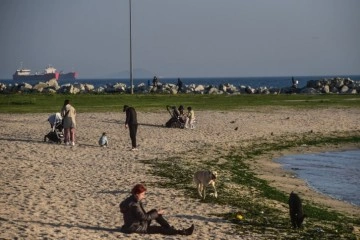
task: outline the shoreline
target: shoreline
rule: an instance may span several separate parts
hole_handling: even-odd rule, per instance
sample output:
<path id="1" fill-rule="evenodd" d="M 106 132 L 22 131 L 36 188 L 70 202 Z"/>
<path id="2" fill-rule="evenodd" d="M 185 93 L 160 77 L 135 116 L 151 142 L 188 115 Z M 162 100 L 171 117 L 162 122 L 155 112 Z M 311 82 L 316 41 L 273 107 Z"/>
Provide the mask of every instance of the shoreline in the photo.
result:
<path id="1" fill-rule="evenodd" d="M 123 125 L 125 117 L 122 112 L 90 113 L 78 113 L 77 141 L 75 147 L 46 143 L 42 142 L 44 135 L 50 131 L 46 113 L 26 114 L 0 114 L 0 162 L 2 173 L 0 177 L 0 210 L 0 238 L 11 239 L 15 238 L 30 239 L 41 237 L 55 239 L 115 239 L 123 237 L 133 240 L 138 239 L 139 235 L 128 235 L 117 232 L 123 223 L 117 205 L 125 198 L 134 184 L 141 182 L 149 186 L 145 209 L 166 208 L 167 212 L 166 217 L 173 226 L 186 227 L 192 223 L 196 226 L 194 234 L 187 239 L 269 239 L 268 235 L 255 232 L 238 232 L 233 224 L 219 216 L 224 213 L 238 211 L 230 206 L 219 205 L 211 202 L 203 202 L 197 198 L 188 198 L 182 191 L 156 186 L 165 179 L 150 174 L 151 167 L 142 161 L 153 159 L 171 159 L 177 156 L 181 161 L 198 162 L 210 162 L 219 157 L 219 161 L 225 161 L 220 157 L 236 148 L 247 146 L 260 139 L 267 142 L 282 140 L 290 141 L 298 135 L 306 134 L 312 131 L 316 134 L 346 134 L 350 131 L 359 132 L 358 118 L 360 109 L 319 109 L 301 110 L 260 108 L 255 110 L 229 111 L 196 111 L 197 125 L 195 130 L 185 129 L 172 129 L 162 127 L 169 118 L 167 111 L 155 112 L 138 112 L 139 127 L 138 132 L 139 151 L 130 151 L 130 142 L 128 130 Z M 342 146 L 333 146 L 327 145 L 320 147 L 299 147 L 279 152 L 271 152 L 251 160 L 251 170 L 261 178 L 268 180 L 271 184 L 285 192 L 291 192 L 295 185 L 304 195 L 304 201 L 318 202 L 331 209 L 349 214 L 359 213 L 360 209 L 313 192 L 301 179 L 293 178 L 271 159 L 284 154 L 345 148 Z M 100 148 L 96 142 L 105 130 L 110 143 L 108 148 Z M 287 218 L 288 211 L 285 205 L 279 204 L 274 207 L 281 210 Z M 159 239 L 160 235 L 151 235 L 147 239 Z M 226 176 L 219 175 L 219 181 L 226 181 Z"/>
<path id="2" fill-rule="evenodd" d="M 293 171 L 284 169 L 281 163 L 275 162 L 274 160 L 284 156 L 313 153 L 336 152 L 355 150 L 360 150 L 360 144 L 344 144 L 340 145 L 314 146 L 300 146 L 289 150 L 285 150 L 275 153 L 271 153 L 256 160 L 259 162 L 252 165 L 253 169 L 258 172 L 259 177 L 269 181 L 270 185 L 287 192 L 296 191 L 301 195 L 301 198 L 309 203 L 317 203 L 335 211 L 338 211 L 354 218 L 360 216 L 360 206 L 338 199 L 323 193 L 312 187 L 303 179 L 296 176 Z M 265 166 L 269 169 L 265 171 L 261 171 L 260 165 Z M 269 162 L 266 158 L 266 156 L 272 159 Z"/>
<path id="3" fill-rule="evenodd" d="M 356 152 L 360 154 L 360 147 L 354 144 L 340 144 L 340 146 L 336 146 L 340 149 L 333 150 L 335 146 L 329 147 L 328 145 L 324 150 L 322 147 L 320 152 L 316 151 L 312 151 L 308 153 L 294 154 L 289 154 L 292 155 L 303 156 L 307 154 L 309 154 L 317 156 L 324 154 L 326 155 L 335 153 L 339 154 L 335 161 L 340 161 L 341 163 L 342 157 L 342 153 L 346 154 L 349 152 Z M 353 202 L 346 200 L 342 199 L 342 194 L 337 193 L 338 197 L 334 196 L 334 195 L 323 192 L 319 189 L 317 188 L 322 185 L 317 184 L 319 183 L 313 182 L 312 183 L 307 179 L 299 176 L 296 172 L 291 169 L 285 169 L 283 163 L 280 161 L 281 166 L 284 170 L 293 174 L 293 176 L 301 179 L 306 182 L 306 183 L 309 187 L 309 188 L 318 193 L 321 194 L 325 195 L 337 201 L 345 202 L 346 203 L 352 205 L 356 207 L 360 207 L 360 202 Z M 276 158 L 272 160 L 278 162 L 279 158 Z M 285 157 L 290 155 L 284 155 L 284 157 Z M 359 199 L 355 197 L 356 201 L 357 200 Z M 345 165 L 348 162 L 344 162 Z M 341 165 L 343 165 L 342 162 Z M 327 188 L 326 191 L 327 193 Z"/>

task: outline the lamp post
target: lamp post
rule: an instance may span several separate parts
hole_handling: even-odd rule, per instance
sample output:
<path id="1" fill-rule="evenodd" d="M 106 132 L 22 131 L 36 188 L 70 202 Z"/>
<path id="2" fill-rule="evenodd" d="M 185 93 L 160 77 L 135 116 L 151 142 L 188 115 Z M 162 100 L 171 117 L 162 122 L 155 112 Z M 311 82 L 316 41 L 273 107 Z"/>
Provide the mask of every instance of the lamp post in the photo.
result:
<path id="1" fill-rule="evenodd" d="M 132 15 L 131 4 L 131 0 L 129 0 L 129 14 L 130 22 L 129 20 L 130 26 L 129 25 L 130 29 L 130 80 L 131 90 L 131 94 L 135 93 L 133 91 L 133 72 L 132 55 Z"/>

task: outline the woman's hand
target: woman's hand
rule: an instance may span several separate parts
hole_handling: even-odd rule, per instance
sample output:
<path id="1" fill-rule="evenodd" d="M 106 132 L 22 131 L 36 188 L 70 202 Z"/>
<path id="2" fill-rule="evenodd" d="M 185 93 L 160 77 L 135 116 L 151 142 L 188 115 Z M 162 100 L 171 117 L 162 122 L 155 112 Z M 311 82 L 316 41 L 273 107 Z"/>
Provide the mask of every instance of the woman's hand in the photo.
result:
<path id="1" fill-rule="evenodd" d="M 158 211 L 157 209 L 157 213 L 160 215 L 162 215 L 166 212 L 164 210 L 160 209 Z"/>

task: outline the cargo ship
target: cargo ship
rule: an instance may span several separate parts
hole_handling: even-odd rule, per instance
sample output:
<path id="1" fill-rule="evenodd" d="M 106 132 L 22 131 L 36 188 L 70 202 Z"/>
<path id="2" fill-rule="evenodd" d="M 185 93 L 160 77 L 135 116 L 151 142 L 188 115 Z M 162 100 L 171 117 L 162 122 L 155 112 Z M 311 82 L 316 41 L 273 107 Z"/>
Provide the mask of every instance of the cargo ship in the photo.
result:
<path id="1" fill-rule="evenodd" d="M 46 67 L 48 68 L 45 68 L 44 72 L 32 74 L 30 69 L 23 68 L 17 69 L 15 73 L 13 75 L 13 80 L 18 81 L 48 81 L 52 79 L 54 79 L 58 80 L 59 76 L 59 74 L 54 67 L 50 66 Z"/>
<path id="2" fill-rule="evenodd" d="M 59 72 L 53 67 L 49 65 L 50 66 L 46 67 L 44 71 L 40 73 L 36 72 L 37 73 L 32 74 L 30 69 L 26 69 L 21 66 L 21 68 L 16 70 L 16 71 L 13 75 L 13 80 L 16 81 L 48 81 L 52 79 L 61 80 L 67 80 L 72 81 L 76 79 L 77 77 L 77 72 L 71 72 L 67 73 Z"/>

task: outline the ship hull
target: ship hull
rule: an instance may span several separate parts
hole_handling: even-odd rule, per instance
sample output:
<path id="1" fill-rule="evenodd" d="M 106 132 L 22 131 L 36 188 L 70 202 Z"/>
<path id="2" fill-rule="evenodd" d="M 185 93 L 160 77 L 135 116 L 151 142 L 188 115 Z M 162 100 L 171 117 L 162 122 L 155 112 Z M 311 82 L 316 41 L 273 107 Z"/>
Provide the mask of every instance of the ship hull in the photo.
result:
<path id="1" fill-rule="evenodd" d="M 62 81 L 72 81 L 76 80 L 77 76 L 77 72 L 70 72 L 68 73 L 60 73 L 59 76 L 59 80 Z"/>
<path id="2" fill-rule="evenodd" d="M 58 80 L 59 78 L 59 73 L 49 73 L 47 74 L 26 75 L 20 75 L 14 74 L 13 76 L 13 80 L 16 81 L 48 81 L 52 79 L 54 79 Z"/>

